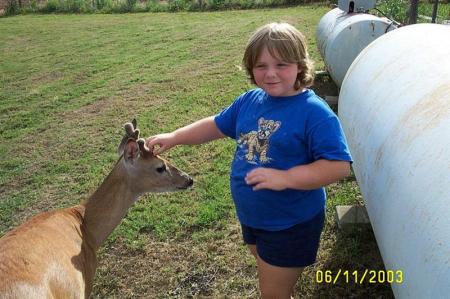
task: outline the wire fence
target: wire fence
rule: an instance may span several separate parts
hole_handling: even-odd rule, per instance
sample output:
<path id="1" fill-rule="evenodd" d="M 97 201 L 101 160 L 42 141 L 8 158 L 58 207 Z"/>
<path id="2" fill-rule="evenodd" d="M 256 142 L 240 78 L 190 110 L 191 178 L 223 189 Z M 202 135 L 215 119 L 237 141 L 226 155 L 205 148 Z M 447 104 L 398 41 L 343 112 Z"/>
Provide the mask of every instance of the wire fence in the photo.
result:
<path id="1" fill-rule="evenodd" d="M 429 1 L 417 1 L 417 11 L 415 15 L 411 16 L 411 9 L 415 9 L 410 0 L 382 0 L 377 2 L 377 5 L 373 12 L 375 14 L 387 17 L 401 24 L 405 25 L 410 23 L 413 16 L 414 22 L 421 23 L 433 23 L 448 24 L 450 17 L 450 0 L 438 1 L 431 0 Z"/>

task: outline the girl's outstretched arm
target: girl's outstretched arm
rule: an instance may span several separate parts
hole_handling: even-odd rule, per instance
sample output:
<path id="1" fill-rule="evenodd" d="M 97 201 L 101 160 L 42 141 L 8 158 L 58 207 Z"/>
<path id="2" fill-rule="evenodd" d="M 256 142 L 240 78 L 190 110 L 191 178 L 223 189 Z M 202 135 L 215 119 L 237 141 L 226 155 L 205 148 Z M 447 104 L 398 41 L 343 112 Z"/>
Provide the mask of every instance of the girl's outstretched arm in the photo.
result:
<path id="1" fill-rule="evenodd" d="M 217 139 L 225 137 L 215 124 L 214 116 L 210 116 L 178 129 L 172 132 L 155 135 L 150 137 L 146 141 L 147 148 L 153 149 L 153 154 L 155 155 L 160 154 L 176 145 L 182 144 L 189 145 L 200 144 Z"/>

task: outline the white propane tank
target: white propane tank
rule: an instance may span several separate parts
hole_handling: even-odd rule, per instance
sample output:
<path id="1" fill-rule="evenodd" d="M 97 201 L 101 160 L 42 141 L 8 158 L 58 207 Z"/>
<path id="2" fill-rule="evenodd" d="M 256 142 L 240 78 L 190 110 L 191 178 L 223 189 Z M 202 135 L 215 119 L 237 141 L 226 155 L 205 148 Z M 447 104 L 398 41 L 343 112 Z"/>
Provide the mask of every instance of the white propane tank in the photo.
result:
<path id="1" fill-rule="evenodd" d="M 316 39 L 319 51 L 326 64 L 329 74 L 335 83 L 340 86 L 349 67 L 359 53 L 369 44 L 380 36 L 396 28 L 392 22 L 385 18 L 381 18 L 368 14 L 352 13 L 348 13 L 336 7 L 323 16 L 318 25 L 316 32 Z"/>
<path id="2" fill-rule="evenodd" d="M 418 24 L 400 28 L 380 37 L 363 50 L 350 67 L 341 87 L 338 110 L 354 161 L 353 166 L 386 269 L 394 271 L 392 288 L 396 298 L 449 298 L 450 294 L 450 26 L 431 24 Z M 398 283 L 399 275 L 396 271 L 402 271 L 402 282 Z"/>

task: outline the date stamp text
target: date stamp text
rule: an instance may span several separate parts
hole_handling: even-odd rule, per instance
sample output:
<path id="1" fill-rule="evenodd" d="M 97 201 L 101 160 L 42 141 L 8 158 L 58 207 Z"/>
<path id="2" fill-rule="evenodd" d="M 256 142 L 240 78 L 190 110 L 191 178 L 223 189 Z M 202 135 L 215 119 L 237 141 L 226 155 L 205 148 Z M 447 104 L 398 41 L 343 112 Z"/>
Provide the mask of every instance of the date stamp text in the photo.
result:
<path id="1" fill-rule="evenodd" d="M 401 284 L 403 281 L 403 271 L 399 270 L 371 270 L 367 269 L 363 270 L 353 270 L 355 271 L 338 269 L 337 271 L 325 270 L 317 270 L 316 272 L 315 279 L 316 283 L 320 283 L 335 284 L 339 282 L 352 283 L 358 284 L 369 283 L 373 284 L 380 283 L 392 283 Z"/>

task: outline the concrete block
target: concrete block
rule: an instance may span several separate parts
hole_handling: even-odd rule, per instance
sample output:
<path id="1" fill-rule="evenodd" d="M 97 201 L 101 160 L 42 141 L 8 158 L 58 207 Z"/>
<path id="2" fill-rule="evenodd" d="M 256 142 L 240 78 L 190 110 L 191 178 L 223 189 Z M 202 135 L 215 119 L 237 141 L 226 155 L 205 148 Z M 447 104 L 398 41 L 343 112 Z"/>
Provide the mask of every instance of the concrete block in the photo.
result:
<path id="1" fill-rule="evenodd" d="M 348 205 L 346 206 L 336 206 L 336 220 L 340 229 L 345 230 L 351 229 L 357 227 L 370 227 L 370 221 L 365 207 L 357 205 Z"/>

